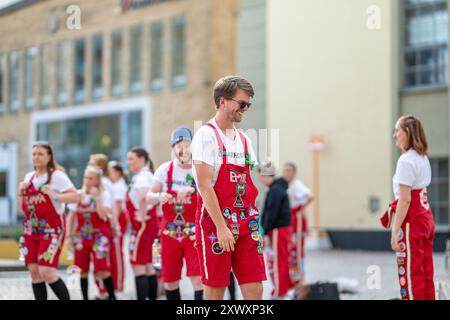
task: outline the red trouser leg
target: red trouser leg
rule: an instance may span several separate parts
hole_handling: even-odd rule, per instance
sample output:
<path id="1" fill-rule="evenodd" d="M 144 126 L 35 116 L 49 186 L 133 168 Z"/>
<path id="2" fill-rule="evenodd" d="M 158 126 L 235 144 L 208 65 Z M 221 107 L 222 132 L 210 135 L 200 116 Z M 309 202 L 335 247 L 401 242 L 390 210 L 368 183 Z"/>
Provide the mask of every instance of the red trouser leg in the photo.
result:
<path id="1" fill-rule="evenodd" d="M 273 296 L 278 297 L 284 296 L 290 288 L 291 282 L 289 272 L 289 251 L 288 249 L 290 240 L 291 232 L 291 227 L 282 227 L 270 231 L 269 234 L 271 241 L 273 254 L 273 258 L 272 279 L 274 287 L 272 294 Z"/>
<path id="2" fill-rule="evenodd" d="M 434 275 L 432 255 L 433 251 L 434 227 L 421 216 L 421 219 L 415 217 L 405 222 L 401 229 L 403 230 L 399 240 L 402 251 L 397 254 L 397 259 L 402 299 L 409 300 L 416 300 L 435 299 L 434 282 Z"/>

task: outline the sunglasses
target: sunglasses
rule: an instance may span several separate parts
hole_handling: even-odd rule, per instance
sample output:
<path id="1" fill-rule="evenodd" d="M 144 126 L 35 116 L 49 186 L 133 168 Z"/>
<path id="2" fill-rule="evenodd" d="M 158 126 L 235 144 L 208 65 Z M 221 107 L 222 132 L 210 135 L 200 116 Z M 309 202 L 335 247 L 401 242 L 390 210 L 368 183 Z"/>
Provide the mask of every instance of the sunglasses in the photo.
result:
<path id="1" fill-rule="evenodd" d="M 246 107 L 250 108 L 252 104 L 253 103 L 246 102 L 246 101 L 230 99 L 226 99 L 229 100 L 231 100 L 239 104 L 240 108 L 241 109 L 245 109 Z"/>

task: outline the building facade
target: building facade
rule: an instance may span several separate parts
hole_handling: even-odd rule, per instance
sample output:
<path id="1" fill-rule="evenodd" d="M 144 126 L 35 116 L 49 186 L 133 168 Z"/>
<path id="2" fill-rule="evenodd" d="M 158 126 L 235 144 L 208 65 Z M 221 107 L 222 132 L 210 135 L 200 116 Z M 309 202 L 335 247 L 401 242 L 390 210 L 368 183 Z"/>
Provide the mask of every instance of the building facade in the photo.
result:
<path id="1" fill-rule="evenodd" d="M 176 126 L 185 125 L 194 129 L 194 121 L 207 121 L 215 113 L 211 90 L 217 78 L 236 72 L 236 32 L 239 6 L 237 0 L 205 0 L 113 1 L 109 0 L 89 1 L 46 0 L 42 1 L 17 1 L 13 5 L 0 9 L 0 156 L 0 213 L 0 225 L 16 222 L 17 203 L 17 184 L 31 167 L 31 145 L 33 141 L 46 140 L 54 145 L 58 162 L 63 165 L 76 186 L 80 188 L 83 170 L 91 153 L 105 153 L 112 159 L 125 161 L 127 150 L 138 145 L 147 147 L 156 166 L 170 158 L 170 133 Z"/>
<path id="2" fill-rule="evenodd" d="M 389 233 L 381 230 L 379 218 L 393 198 L 392 179 L 399 154 L 392 137 L 394 125 L 400 115 L 413 114 L 423 121 L 429 141 L 429 156 L 433 170 L 433 181 L 428 191 L 437 226 L 437 248 L 443 249 L 449 228 L 449 188 L 450 120 L 448 92 L 448 2 L 443 0 L 348 0 L 344 2 L 329 0 L 290 0 L 268 1 L 241 0 L 241 16 L 247 14 L 248 20 L 240 24 L 239 34 L 250 41 L 239 44 L 239 67 L 242 74 L 257 78 L 264 72 L 265 115 L 260 118 L 256 126 L 279 129 L 280 163 L 291 159 L 299 165 L 299 177 L 309 186 L 313 186 L 312 153 L 308 142 L 312 136 L 321 136 L 325 144 L 319 159 L 319 200 L 320 205 L 319 228 L 327 230 L 334 246 L 349 248 L 389 249 Z M 262 52 L 266 58 L 262 67 L 252 68 L 240 62 L 251 60 L 257 52 Z M 308 209 L 308 215 L 312 221 L 313 209 Z M 264 28 L 247 28 L 263 24 Z"/>

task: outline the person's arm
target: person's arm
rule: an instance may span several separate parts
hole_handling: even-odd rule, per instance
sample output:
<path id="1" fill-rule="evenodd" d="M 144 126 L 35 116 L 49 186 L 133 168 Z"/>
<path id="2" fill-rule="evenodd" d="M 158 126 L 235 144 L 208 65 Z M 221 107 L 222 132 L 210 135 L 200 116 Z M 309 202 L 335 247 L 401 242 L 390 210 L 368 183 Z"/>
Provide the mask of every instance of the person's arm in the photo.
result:
<path id="1" fill-rule="evenodd" d="M 213 167 L 203 162 L 195 163 L 195 167 L 198 181 L 197 182 L 198 189 L 202 197 L 205 206 L 217 230 L 217 236 L 220 246 L 227 252 L 234 251 L 234 247 L 235 239 L 229 228 L 227 227 L 226 222 L 222 214 L 216 194 L 212 185 L 213 175 Z"/>
<path id="2" fill-rule="evenodd" d="M 73 250 L 73 244 L 72 240 L 74 223 L 76 213 L 75 212 L 71 210 L 69 213 L 66 226 L 66 235 L 67 247 L 72 250 Z"/>
<path id="3" fill-rule="evenodd" d="M 152 204 L 152 205 L 156 205 L 160 204 L 163 205 L 169 201 L 171 198 L 172 200 L 172 195 L 168 194 L 169 193 L 162 192 L 163 188 L 163 184 L 155 179 L 153 179 L 152 186 L 149 192 L 147 193 L 146 198 L 146 202 Z"/>
<path id="4" fill-rule="evenodd" d="M 263 222 L 263 229 L 269 231 L 273 229 L 276 220 L 278 216 L 278 213 L 281 207 L 282 197 L 282 191 L 276 188 L 273 188 L 268 194 L 267 204 L 265 208 L 264 209 L 265 218 Z"/>
<path id="5" fill-rule="evenodd" d="M 138 204 L 138 212 L 141 223 L 142 222 L 146 221 L 146 219 L 148 219 L 152 218 L 150 216 L 147 218 L 147 207 L 146 196 L 149 190 L 149 188 L 147 187 L 142 187 L 137 190 Z"/>
<path id="6" fill-rule="evenodd" d="M 102 195 L 96 187 L 91 190 L 91 194 L 94 198 L 96 206 L 96 211 L 98 215 L 102 218 L 111 219 L 111 208 L 105 206 L 104 201 L 110 203 L 109 199 L 108 197 L 105 201 Z"/>
<path id="7" fill-rule="evenodd" d="M 74 203 L 78 201 L 79 200 L 79 196 L 76 189 L 75 188 L 71 188 L 61 193 L 57 193 L 56 191 L 52 189 L 50 185 L 45 185 L 43 188 L 43 193 L 47 194 L 51 199 L 59 202 L 68 204 L 69 203 Z"/>
<path id="8" fill-rule="evenodd" d="M 411 187 L 404 185 L 400 184 L 400 194 L 397 206 L 396 213 L 394 216 L 394 220 L 391 233 L 391 247 L 393 251 L 397 252 L 401 251 L 400 249 L 398 237 L 399 232 L 408 212 L 410 206 L 411 200 Z"/>
<path id="9" fill-rule="evenodd" d="M 311 204 L 314 200 L 314 197 L 311 193 L 308 197 L 308 198 L 304 205 L 303 204 L 303 209 L 304 209 Z"/>

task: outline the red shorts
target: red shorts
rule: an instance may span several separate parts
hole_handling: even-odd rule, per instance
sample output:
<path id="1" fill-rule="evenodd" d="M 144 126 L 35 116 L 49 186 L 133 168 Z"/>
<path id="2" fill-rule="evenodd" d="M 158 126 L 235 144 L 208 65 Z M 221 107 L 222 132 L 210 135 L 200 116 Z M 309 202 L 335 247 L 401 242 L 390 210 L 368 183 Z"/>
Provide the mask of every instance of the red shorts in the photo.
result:
<path id="1" fill-rule="evenodd" d="M 45 266 L 50 267 L 57 268 L 59 263 L 59 257 L 61 253 L 62 246 L 64 239 L 64 233 L 59 236 L 55 234 L 39 235 L 24 235 L 24 241 L 23 245 L 20 250 L 23 252 L 25 259 L 25 264 L 28 265 L 34 263 L 36 263 L 41 266 Z"/>
<path id="2" fill-rule="evenodd" d="M 143 265 L 152 263 L 152 249 L 153 241 L 156 239 L 158 230 L 156 222 L 152 223 L 152 219 L 144 223 L 133 223 L 132 234 L 130 240 L 129 246 L 130 254 L 130 263 L 133 265 Z"/>
<path id="3" fill-rule="evenodd" d="M 180 280 L 183 264 L 183 257 L 186 263 L 186 277 L 200 276 L 200 266 L 197 251 L 194 246 L 194 242 L 188 238 L 184 238 L 181 242 L 174 238 L 166 235 L 161 235 L 161 240 L 162 276 L 163 282 L 172 282 Z"/>
<path id="4" fill-rule="evenodd" d="M 74 265 L 78 266 L 81 270 L 81 272 L 89 272 L 90 267 L 90 263 L 92 260 L 94 267 L 94 273 L 111 270 L 110 255 L 111 244 L 110 243 L 110 238 L 100 233 L 96 233 L 93 240 L 83 239 L 74 235 L 73 240 L 73 244 L 75 249 L 74 256 Z"/>
<path id="5" fill-rule="evenodd" d="M 232 268 L 237 280 L 240 285 L 245 283 L 260 282 L 267 280 L 264 261 L 262 245 L 262 238 L 259 233 L 259 229 L 256 217 L 249 217 L 248 219 L 240 221 L 239 234 L 235 244 L 235 251 L 225 252 L 218 246 L 216 228 L 208 214 L 201 222 L 196 224 L 196 246 L 199 258 L 202 280 L 203 284 L 212 287 L 225 287 L 229 285 L 230 281 L 230 272 Z"/>

